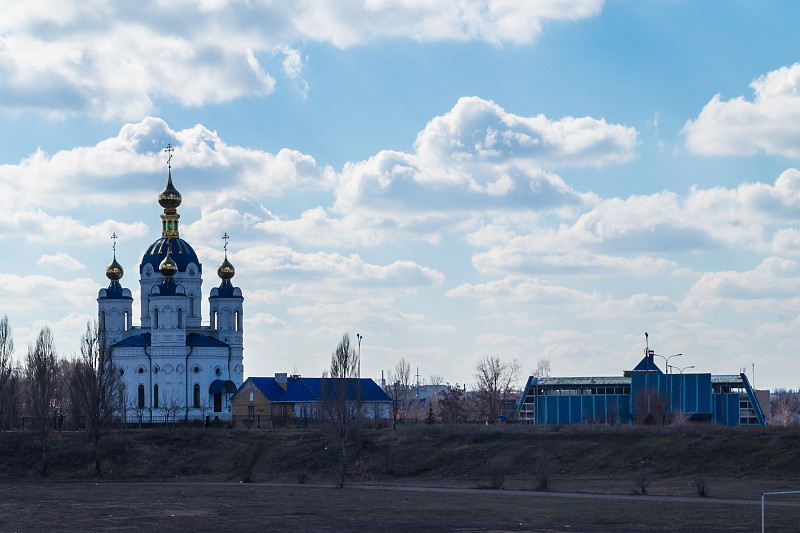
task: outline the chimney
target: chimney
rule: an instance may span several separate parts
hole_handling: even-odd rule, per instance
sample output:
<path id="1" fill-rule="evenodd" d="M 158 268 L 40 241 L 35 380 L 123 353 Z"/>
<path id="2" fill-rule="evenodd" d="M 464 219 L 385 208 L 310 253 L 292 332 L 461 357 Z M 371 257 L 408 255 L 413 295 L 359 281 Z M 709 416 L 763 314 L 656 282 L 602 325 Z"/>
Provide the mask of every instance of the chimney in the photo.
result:
<path id="1" fill-rule="evenodd" d="M 285 391 L 287 390 L 287 373 L 275 373 L 275 380 L 278 385 Z"/>

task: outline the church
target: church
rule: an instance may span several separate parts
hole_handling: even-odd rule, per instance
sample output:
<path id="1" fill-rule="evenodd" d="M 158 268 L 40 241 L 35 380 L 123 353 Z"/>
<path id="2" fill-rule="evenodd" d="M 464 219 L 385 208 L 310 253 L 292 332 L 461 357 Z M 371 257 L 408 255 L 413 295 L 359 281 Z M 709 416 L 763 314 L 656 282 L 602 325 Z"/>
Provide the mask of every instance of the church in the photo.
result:
<path id="1" fill-rule="evenodd" d="M 201 304 L 203 267 L 191 245 L 180 237 L 178 208 L 183 200 L 173 184 L 169 165 L 167 185 L 157 198 L 164 212 L 161 216 L 161 236 L 146 249 L 139 265 L 140 301 L 140 326 L 132 325 L 132 292 L 120 283 L 124 270 L 115 257 L 106 270 L 109 286 L 98 293 L 98 326 L 105 335 L 105 344 L 111 351 L 111 358 L 125 385 L 127 418 L 148 422 L 170 416 L 174 418 L 224 420 L 230 418 L 229 398 L 243 382 L 243 298 L 241 289 L 231 283 L 236 271 L 227 258 L 227 233 L 225 238 L 225 259 L 216 271 L 221 283 L 210 290 L 207 326 L 202 323 Z"/>

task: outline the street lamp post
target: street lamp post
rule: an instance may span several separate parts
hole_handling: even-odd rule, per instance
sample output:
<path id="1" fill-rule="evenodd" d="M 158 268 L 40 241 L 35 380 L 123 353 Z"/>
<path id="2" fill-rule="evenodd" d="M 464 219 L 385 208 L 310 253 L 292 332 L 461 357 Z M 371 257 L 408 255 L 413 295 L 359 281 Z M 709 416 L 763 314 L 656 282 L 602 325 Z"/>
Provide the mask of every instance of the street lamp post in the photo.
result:
<path id="1" fill-rule="evenodd" d="M 679 370 L 681 376 L 679 386 L 679 408 L 681 413 L 683 413 L 683 395 L 682 391 L 684 378 L 683 371 L 687 369 L 695 368 L 694 364 L 686 367 L 680 368 L 675 366 L 671 366 L 671 368 Z"/>
<path id="2" fill-rule="evenodd" d="M 665 356 L 658 354 L 652 354 L 661 358 L 665 359 L 665 363 L 667 371 L 668 372 L 671 365 L 669 365 L 669 360 L 674 357 L 680 356 L 684 355 L 681 353 L 677 353 L 679 354 L 674 354 L 669 356 Z M 673 366 L 672 368 L 678 368 Z"/>

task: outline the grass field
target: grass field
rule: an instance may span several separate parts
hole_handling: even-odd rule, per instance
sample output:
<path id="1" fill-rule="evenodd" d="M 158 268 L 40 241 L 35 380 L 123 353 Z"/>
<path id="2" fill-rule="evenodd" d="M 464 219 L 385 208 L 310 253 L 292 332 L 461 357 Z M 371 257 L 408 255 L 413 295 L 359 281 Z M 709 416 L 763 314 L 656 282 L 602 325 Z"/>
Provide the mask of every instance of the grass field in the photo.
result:
<path id="1" fill-rule="evenodd" d="M 407 530 L 442 531 L 741 531 L 757 531 L 760 527 L 760 509 L 759 505 L 659 502 L 646 498 L 623 501 L 510 494 L 499 491 L 463 494 L 301 486 L 279 487 L 254 484 L 65 484 L 45 483 L 0 485 L 0 527 L 5 531 L 60 530 L 131 530 L 340 531 Z M 800 526 L 800 507 L 769 507 L 768 512 L 768 531 L 797 531 Z"/>
<path id="2" fill-rule="evenodd" d="M 238 530 L 355 530 L 424 528 L 432 530 L 636 531 L 759 531 L 761 492 L 796 489 L 800 488 L 800 433 L 797 429 L 692 427 L 670 431 L 648 428 L 551 428 L 463 426 L 423 426 L 365 431 L 352 441 L 348 483 L 354 487 L 340 490 L 321 485 L 334 482 L 337 465 L 336 445 L 320 430 L 242 430 L 187 428 L 114 431 L 103 440 L 103 477 L 95 480 L 91 448 L 82 433 L 54 433 L 51 437 L 49 477 L 40 477 L 35 436 L 25 433 L 0 433 L 0 530 L 218 529 L 225 526 Z M 767 531 L 800 531 L 800 507 L 769 506 Z M 468 489 L 461 493 L 366 490 L 355 485 Z M 553 496 L 552 491 L 617 495 L 614 499 Z M 254 458 L 250 484 L 240 484 L 246 457 Z M 535 492 L 544 463 L 548 476 L 547 493 Z M 647 477 L 647 496 L 632 497 L 640 488 L 640 476 Z M 502 472 L 502 491 L 486 490 L 496 484 L 498 467 Z M 700 496 L 695 483 L 705 481 L 707 498 Z M 749 499 L 752 503 L 721 502 L 717 499 Z M 658 497 L 683 497 L 685 501 L 658 501 Z"/>

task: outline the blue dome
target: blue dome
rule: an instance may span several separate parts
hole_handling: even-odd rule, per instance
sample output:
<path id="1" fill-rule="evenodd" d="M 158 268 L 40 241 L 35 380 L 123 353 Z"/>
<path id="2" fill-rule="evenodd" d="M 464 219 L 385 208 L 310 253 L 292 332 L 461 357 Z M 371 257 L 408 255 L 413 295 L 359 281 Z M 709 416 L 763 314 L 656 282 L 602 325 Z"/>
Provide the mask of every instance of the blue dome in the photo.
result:
<path id="1" fill-rule="evenodd" d="M 178 267 L 178 272 L 186 272 L 187 268 L 190 263 L 194 263 L 197 267 L 198 273 L 202 273 L 202 266 L 194 250 L 187 242 L 180 238 L 176 237 L 162 237 L 149 246 L 142 259 L 140 266 L 140 275 L 143 271 L 146 264 L 151 264 L 154 272 L 159 272 L 159 266 L 166 256 L 171 244 L 171 257 Z"/>

